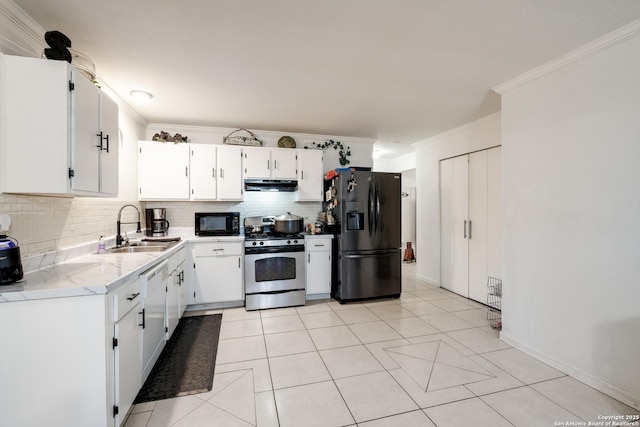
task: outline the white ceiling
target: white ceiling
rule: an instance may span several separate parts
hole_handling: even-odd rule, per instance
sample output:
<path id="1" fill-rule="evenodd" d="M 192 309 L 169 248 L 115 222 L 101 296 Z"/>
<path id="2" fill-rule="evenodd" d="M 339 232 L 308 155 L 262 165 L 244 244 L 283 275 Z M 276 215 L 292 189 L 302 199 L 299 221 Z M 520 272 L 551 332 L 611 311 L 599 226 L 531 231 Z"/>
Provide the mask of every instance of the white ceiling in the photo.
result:
<path id="1" fill-rule="evenodd" d="M 409 144 L 500 110 L 500 99 L 490 88 L 640 18 L 639 0 L 176 0 L 13 0 L 46 30 L 60 30 L 72 40 L 72 47 L 92 58 L 99 78 L 150 123 L 213 126 L 376 138 L 385 159 L 412 150 Z M 145 105 L 130 99 L 129 92 L 137 88 L 154 94 L 153 100 Z"/>

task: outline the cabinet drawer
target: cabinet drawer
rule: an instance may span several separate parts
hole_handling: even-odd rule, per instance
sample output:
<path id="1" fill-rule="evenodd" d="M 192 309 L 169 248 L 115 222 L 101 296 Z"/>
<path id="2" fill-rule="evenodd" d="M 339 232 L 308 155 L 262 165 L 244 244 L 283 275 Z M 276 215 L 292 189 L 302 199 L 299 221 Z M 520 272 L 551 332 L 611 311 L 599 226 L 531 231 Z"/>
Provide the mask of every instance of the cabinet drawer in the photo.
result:
<path id="1" fill-rule="evenodd" d="M 127 284 L 114 294 L 114 316 L 115 322 L 119 320 L 141 301 L 141 288 L 139 279 Z"/>
<path id="2" fill-rule="evenodd" d="M 170 257 L 168 261 L 168 268 L 169 272 L 171 272 L 177 268 L 181 263 L 185 261 L 186 257 L 186 249 L 182 248 L 184 249 L 181 249 L 175 254 Z"/>
<path id="3" fill-rule="evenodd" d="M 195 257 L 229 256 L 238 256 L 243 254 L 243 244 L 239 242 L 238 243 L 224 242 L 217 243 L 207 243 L 197 244 L 195 247 Z"/>
<path id="4" fill-rule="evenodd" d="M 331 239 L 309 239 L 305 241 L 305 248 L 307 252 L 327 251 L 331 251 Z"/>

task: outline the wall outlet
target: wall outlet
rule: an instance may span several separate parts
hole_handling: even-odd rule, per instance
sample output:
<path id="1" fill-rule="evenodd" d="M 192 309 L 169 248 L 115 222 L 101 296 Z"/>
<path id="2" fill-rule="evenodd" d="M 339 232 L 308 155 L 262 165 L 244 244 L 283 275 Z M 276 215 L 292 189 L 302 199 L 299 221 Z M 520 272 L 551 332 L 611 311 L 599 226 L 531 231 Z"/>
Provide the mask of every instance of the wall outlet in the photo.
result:
<path id="1" fill-rule="evenodd" d="M 2 213 L 0 213 L 0 232 L 4 234 L 9 229 L 11 225 L 11 218 L 8 214 Z"/>

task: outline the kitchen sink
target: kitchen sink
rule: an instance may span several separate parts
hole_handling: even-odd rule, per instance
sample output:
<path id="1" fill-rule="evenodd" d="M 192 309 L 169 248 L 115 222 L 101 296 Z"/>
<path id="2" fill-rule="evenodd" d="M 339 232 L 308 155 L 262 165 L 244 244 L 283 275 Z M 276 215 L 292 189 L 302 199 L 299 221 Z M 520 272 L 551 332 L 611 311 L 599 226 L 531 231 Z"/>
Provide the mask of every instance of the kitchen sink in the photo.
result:
<path id="1" fill-rule="evenodd" d="M 127 245 L 123 246 L 118 246 L 110 248 L 105 251 L 108 253 L 129 253 L 152 252 L 159 252 L 163 251 L 176 244 L 177 242 L 144 241 L 143 241 L 133 242 Z"/>

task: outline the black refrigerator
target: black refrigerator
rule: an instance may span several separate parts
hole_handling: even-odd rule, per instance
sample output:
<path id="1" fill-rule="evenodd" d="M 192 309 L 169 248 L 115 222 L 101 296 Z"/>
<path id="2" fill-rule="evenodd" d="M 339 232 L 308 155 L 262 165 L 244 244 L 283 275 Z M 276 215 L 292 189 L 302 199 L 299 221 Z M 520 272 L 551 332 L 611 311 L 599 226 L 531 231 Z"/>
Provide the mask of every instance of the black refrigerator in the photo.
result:
<path id="1" fill-rule="evenodd" d="M 401 174 L 363 171 L 340 170 L 334 176 L 325 180 L 325 200 L 324 205 L 329 221 L 333 218 L 335 235 L 333 243 L 332 272 L 332 296 L 342 303 L 349 301 L 372 298 L 401 296 Z"/>

